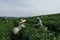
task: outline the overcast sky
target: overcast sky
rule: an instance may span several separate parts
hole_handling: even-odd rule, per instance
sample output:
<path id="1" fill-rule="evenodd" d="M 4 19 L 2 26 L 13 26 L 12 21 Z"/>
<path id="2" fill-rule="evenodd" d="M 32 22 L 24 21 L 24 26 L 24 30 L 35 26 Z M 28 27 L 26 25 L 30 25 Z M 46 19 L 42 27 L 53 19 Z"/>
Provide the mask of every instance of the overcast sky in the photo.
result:
<path id="1" fill-rule="evenodd" d="M 23 16 L 21 17 L 26 16 L 32 16 L 45 14 L 49 14 L 56 13 L 60 13 L 60 0 L 0 0 L 0 16 L 12 16 L 19 17 Z"/>

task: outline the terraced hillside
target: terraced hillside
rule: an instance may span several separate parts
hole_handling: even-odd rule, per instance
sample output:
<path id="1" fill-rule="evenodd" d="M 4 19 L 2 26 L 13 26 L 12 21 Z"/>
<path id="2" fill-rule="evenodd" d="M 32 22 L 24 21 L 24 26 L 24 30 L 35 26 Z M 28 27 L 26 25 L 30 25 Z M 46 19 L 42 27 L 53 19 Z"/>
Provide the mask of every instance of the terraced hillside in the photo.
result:
<path id="1" fill-rule="evenodd" d="M 23 29 L 18 33 L 19 37 L 20 40 L 60 40 L 60 35 L 59 37 L 60 32 L 59 34 L 60 30 L 60 14 L 54 14 L 56 15 L 51 15 L 39 16 L 41 19 L 43 23 L 44 27 L 42 28 L 36 28 L 33 26 L 36 22 L 36 17 L 33 17 L 23 18 L 27 20 L 26 24 L 25 22 L 26 27 L 27 28 Z M 11 40 L 10 36 L 11 34 L 11 30 L 15 27 L 13 26 L 18 26 L 18 22 L 19 22 L 21 18 L 8 18 L 0 17 L 0 40 Z M 47 29 L 49 30 L 45 31 L 45 27 L 49 28 Z M 17 39 L 17 38 L 16 37 L 16 39 Z"/>

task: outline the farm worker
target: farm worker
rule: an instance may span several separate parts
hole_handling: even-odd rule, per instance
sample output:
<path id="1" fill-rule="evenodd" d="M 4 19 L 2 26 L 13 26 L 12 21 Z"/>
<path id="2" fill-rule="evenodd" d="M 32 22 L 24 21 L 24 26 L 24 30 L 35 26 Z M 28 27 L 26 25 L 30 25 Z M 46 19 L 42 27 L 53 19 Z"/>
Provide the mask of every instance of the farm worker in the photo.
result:
<path id="1" fill-rule="evenodd" d="M 43 25 L 41 20 L 38 16 L 37 19 L 37 25 L 38 23 L 40 27 L 41 26 L 42 28 Z"/>
<path id="2" fill-rule="evenodd" d="M 24 22 L 25 24 L 26 20 L 25 19 L 21 19 L 21 21 L 19 23 L 18 27 L 15 27 L 13 30 L 14 34 L 16 34 L 23 28 L 25 28 Z"/>

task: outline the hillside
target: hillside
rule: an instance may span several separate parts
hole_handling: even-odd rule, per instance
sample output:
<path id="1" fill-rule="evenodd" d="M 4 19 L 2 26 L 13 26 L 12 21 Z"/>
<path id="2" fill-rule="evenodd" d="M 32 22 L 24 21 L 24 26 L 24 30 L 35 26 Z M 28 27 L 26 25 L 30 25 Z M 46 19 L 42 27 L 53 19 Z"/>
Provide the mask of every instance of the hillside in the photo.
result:
<path id="1" fill-rule="evenodd" d="M 44 27 L 42 28 L 37 28 L 37 29 L 33 26 L 36 22 L 36 17 L 33 17 L 23 18 L 27 20 L 26 24 L 25 22 L 26 28 L 21 30 L 20 33 L 17 34 L 20 35 L 20 39 L 23 40 L 56 40 L 54 39 L 59 40 L 60 40 L 60 35 L 59 37 L 60 32 L 59 34 L 60 30 L 60 14 L 57 14 L 53 15 L 47 15 L 43 16 L 45 15 L 39 16 L 41 19 L 43 23 Z M 18 22 L 19 22 L 21 18 L 7 18 L 7 19 L 3 17 L 0 17 L 0 40 L 10 40 L 11 38 L 10 39 L 11 30 L 15 27 L 13 26 L 18 26 Z M 47 27 L 48 29 L 46 32 L 44 28 Z M 14 22 L 15 19 L 15 24 Z"/>

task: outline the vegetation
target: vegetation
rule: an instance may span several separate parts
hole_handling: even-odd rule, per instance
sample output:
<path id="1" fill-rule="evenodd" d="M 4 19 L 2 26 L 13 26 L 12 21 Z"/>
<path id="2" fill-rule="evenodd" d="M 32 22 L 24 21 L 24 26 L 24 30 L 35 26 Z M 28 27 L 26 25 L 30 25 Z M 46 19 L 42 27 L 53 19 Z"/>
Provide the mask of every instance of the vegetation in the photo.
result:
<path id="1" fill-rule="evenodd" d="M 37 28 L 37 29 L 33 26 L 36 22 L 36 17 L 34 17 L 24 18 L 28 21 L 25 23 L 26 27 L 26 28 L 21 30 L 18 34 L 19 35 L 21 40 L 56 40 L 54 39 L 59 40 L 60 40 L 60 34 L 59 36 L 60 32 L 59 34 L 60 30 L 60 14 L 55 14 L 57 15 L 44 15 L 46 16 L 42 15 L 44 16 L 39 16 L 41 19 L 43 23 L 44 27 L 42 28 Z M 20 21 L 20 18 L 8 18 L 0 17 L 0 40 L 11 40 L 10 36 L 11 34 L 12 29 L 16 26 L 18 26 L 18 22 Z M 46 32 L 45 29 L 47 26 L 48 30 Z"/>

